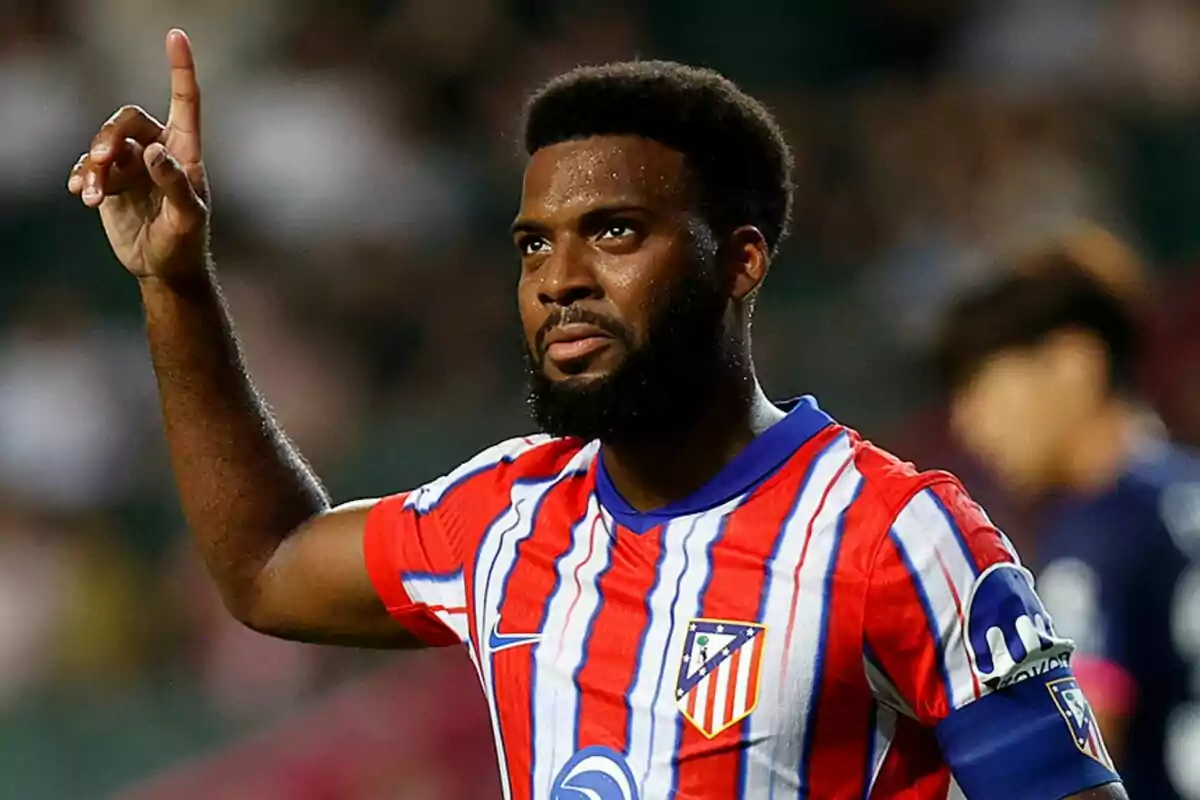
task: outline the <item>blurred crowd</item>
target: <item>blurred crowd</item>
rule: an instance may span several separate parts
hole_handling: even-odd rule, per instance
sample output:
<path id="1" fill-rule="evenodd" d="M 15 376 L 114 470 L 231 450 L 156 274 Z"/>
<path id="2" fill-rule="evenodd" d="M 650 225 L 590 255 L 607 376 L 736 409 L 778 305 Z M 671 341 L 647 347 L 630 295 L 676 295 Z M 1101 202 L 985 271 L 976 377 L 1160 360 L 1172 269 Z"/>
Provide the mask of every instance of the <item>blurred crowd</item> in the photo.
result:
<path id="1" fill-rule="evenodd" d="M 520 108 L 527 89 L 575 64 L 634 57 L 672 57 L 718 68 L 765 100 L 784 122 L 796 153 L 795 226 L 758 309 L 755 342 L 765 385 L 777 396 L 814 392 L 839 418 L 925 464 L 971 468 L 950 449 L 924 358 L 937 315 L 956 294 L 986 279 L 997 257 L 1089 221 L 1130 241 L 1153 267 L 1158 290 L 1144 388 L 1178 438 L 1200 443 L 1200 6 L 1191 0 L 904 0 L 580 2 L 576 0 L 356 0 L 338 3 L 211 0 L 9 0 L 0 8 L 0 594 L 0 797 L 93 797 L 285 715 L 298 715 L 329 688 L 387 663 L 394 682 L 415 681 L 427 665 L 268 641 L 228 621 L 191 550 L 176 506 L 133 287 L 105 245 L 98 220 L 66 194 L 66 173 L 103 119 L 125 102 L 164 112 L 168 79 L 161 43 L 169 26 L 185 27 L 194 41 L 204 100 L 204 148 L 214 192 L 214 253 L 256 381 L 286 429 L 340 500 L 401 490 L 441 472 L 496 438 L 527 429 L 512 292 L 517 263 L 505 232 L 520 190 Z M 429 761 L 404 761 L 397 776 L 355 790 L 354 797 L 384 797 L 399 780 L 416 796 L 448 797 Z M 468 684 L 472 674 L 448 655 L 447 668 Z M 486 743 L 475 760 L 491 775 Z M 996 493 L 997 518 L 1013 506 Z"/>

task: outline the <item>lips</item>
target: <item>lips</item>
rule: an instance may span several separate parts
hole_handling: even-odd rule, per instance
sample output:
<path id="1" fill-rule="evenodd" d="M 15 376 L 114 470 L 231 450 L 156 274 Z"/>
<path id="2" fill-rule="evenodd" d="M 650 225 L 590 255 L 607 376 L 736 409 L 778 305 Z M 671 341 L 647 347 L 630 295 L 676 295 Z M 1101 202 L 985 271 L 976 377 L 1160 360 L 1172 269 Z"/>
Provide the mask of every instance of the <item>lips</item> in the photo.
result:
<path id="1" fill-rule="evenodd" d="M 576 323 L 554 328 L 548 331 L 543 340 L 544 352 L 549 359 L 560 363 L 572 361 L 583 358 L 607 346 L 614 340 L 611 335 L 599 327 L 588 324 Z"/>

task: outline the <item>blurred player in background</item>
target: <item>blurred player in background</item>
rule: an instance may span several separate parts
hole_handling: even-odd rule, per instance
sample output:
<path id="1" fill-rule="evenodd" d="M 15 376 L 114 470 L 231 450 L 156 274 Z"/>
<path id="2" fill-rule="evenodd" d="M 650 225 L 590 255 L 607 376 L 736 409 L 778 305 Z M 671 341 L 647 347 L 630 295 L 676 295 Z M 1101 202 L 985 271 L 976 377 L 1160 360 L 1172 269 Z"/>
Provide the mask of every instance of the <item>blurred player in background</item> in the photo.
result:
<path id="1" fill-rule="evenodd" d="M 789 221 L 790 152 L 768 110 L 716 73 L 658 61 L 578 69 L 553 81 L 530 100 L 524 138 L 529 157 L 513 240 L 519 262 L 517 298 L 526 337 L 531 409 L 544 434 L 507 440 L 414 492 L 332 508 L 324 490 L 274 424 L 246 374 L 208 252 L 209 195 L 201 153 L 199 97 L 188 39 L 169 34 L 173 103 L 165 126 L 134 106 L 122 109 L 102 127 L 67 182 L 101 217 L 117 257 L 139 282 L 177 480 L 190 526 L 229 609 L 248 626 L 279 637 L 362 646 L 462 645 L 475 663 L 490 710 L 505 797 L 610 800 L 794 796 L 944 799 L 954 778 L 971 798 L 1125 797 L 1085 698 L 1065 662 L 1071 644 L 1056 635 L 1007 541 L 948 473 L 917 473 L 832 420 L 809 398 L 774 405 L 761 391 L 750 360 L 750 309 Z"/>
<path id="2" fill-rule="evenodd" d="M 1200 460 L 1167 442 L 1159 423 L 1138 403 L 1133 371 L 1139 350 L 1138 309 L 1145 297 L 1136 263 L 1118 242 L 1093 230 L 1015 260 L 1000 281 L 960 300 L 940 334 L 939 362 L 953 394 L 953 426 L 960 440 L 1021 498 L 1037 501 L 1034 537 L 1039 587 L 1059 632 L 1076 640 L 1079 650 L 1071 661 L 1096 711 L 1132 797 L 1200 799 L 1200 575 Z"/>

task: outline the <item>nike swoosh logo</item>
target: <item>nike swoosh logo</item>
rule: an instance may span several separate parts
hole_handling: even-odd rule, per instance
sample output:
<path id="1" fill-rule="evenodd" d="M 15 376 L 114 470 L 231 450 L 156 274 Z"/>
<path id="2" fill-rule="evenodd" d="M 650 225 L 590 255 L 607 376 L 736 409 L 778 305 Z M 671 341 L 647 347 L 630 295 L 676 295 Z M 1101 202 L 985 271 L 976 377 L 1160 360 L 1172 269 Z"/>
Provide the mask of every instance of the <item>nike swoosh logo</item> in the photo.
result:
<path id="1" fill-rule="evenodd" d="M 498 617 L 488 635 L 487 646 L 489 651 L 494 652 L 515 647 L 534 644 L 542 638 L 542 633 L 502 634 L 498 631 L 499 621 Z"/>

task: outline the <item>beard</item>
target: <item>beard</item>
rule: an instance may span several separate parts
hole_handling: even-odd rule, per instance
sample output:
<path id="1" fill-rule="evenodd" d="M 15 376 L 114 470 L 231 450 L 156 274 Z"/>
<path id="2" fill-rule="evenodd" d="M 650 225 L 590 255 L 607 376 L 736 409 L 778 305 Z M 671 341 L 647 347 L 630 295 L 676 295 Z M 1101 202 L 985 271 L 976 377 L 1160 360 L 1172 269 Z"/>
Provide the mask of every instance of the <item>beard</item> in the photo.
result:
<path id="1" fill-rule="evenodd" d="M 552 316 L 538 333 L 536 351 L 523 347 L 528 377 L 528 407 L 539 428 L 549 435 L 618 443 L 648 438 L 661 440 L 691 429 L 722 376 L 741 365 L 741 352 L 725 331 L 724 316 L 728 297 L 700 269 L 675 285 L 652 315 L 643 345 L 635 345 L 633 333 L 621 324 L 574 307 Z M 626 355 L 612 372 L 599 378 L 552 380 L 545 375 L 543 338 L 546 331 L 564 323 L 591 323 L 611 334 L 622 346 Z"/>

